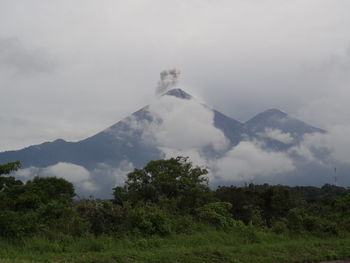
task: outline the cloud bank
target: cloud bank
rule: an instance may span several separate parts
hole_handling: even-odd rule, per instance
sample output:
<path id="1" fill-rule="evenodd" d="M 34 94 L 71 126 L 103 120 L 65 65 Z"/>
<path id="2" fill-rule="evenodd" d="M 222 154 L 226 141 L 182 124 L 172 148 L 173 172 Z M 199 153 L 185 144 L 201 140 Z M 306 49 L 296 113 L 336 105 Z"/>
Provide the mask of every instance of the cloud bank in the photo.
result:
<path id="1" fill-rule="evenodd" d="M 244 182 L 251 181 L 259 177 L 273 177 L 277 175 L 281 175 L 292 171 L 296 168 L 293 163 L 292 159 L 286 154 L 282 152 L 276 152 L 263 150 L 260 144 L 255 141 L 244 141 L 241 142 L 226 153 L 223 158 L 214 161 L 214 167 L 215 171 L 214 178 L 224 181 L 231 182 Z"/>
<path id="2" fill-rule="evenodd" d="M 292 143 L 294 140 L 290 133 L 285 133 L 283 132 L 279 129 L 266 128 L 264 132 L 262 133 L 258 133 L 259 136 L 275 140 L 279 141 L 283 143 L 288 144 Z"/>
<path id="3" fill-rule="evenodd" d="M 80 198 L 86 198 L 90 196 L 95 196 L 101 198 L 110 198 L 112 193 L 112 188 L 118 185 L 123 185 L 126 178 L 127 173 L 131 172 L 134 168 L 130 162 L 122 161 L 118 167 L 112 167 L 106 164 L 101 163 L 94 169 L 90 171 L 83 167 L 75 164 L 62 162 L 45 168 L 32 167 L 24 169 L 21 169 L 15 173 L 15 176 L 23 181 L 27 181 L 32 179 L 36 176 L 43 177 L 54 177 L 63 178 L 73 184 L 77 193 Z"/>
<path id="4" fill-rule="evenodd" d="M 0 149 L 11 150 L 48 140 L 62 138 L 68 141 L 82 139 L 99 131 L 151 101 L 159 69 L 177 64 L 186 74 L 180 77 L 182 85 L 194 95 L 202 98 L 216 109 L 242 121 L 268 108 L 279 108 L 316 126 L 328 129 L 328 125 L 349 124 L 349 104 L 346 99 L 350 96 L 349 88 L 349 53 L 350 33 L 348 29 L 350 1 L 337 0 L 255 1 L 226 0 L 218 1 L 175 1 L 154 0 L 151 4 L 145 1 L 71 1 L 63 0 L 54 5 L 34 0 L 29 0 L 20 4 L 15 1 L 3 0 L 0 4 L 0 51 L 0 93 L 7 95 L 0 98 L 0 113 L 10 119 L 20 118 L 29 121 L 20 132 L 12 121 L 1 124 Z M 37 130 L 33 122 L 42 122 L 42 129 Z M 46 69 L 51 74 L 42 74 Z"/>
<path id="5" fill-rule="evenodd" d="M 144 143 L 158 148 L 163 154 L 164 159 L 179 156 L 179 155 L 189 157 L 191 161 L 195 164 L 209 169 L 212 183 L 219 181 L 239 182 L 246 181 L 250 181 L 258 177 L 272 177 L 288 173 L 296 169 L 293 161 L 287 153 L 277 152 L 264 150 L 263 143 L 256 141 L 244 141 L 235 146 L 230 148 L 229 141 L 225 136 L 222 131 L 215 127 L 213 110 L 193 99 L 182 99 L 172 96 L 163 96 L 158 99 L 147 108 L 147 115 L 151 118 L 148 120 L 139 120 L 135 117 L 126 119 L 125 121 L 131 131 L 136 131 L 141 133 L 141 137 Z M 278 130 L 267 129 L 263 135 L 269 138 L 278 140 L 287 143 L 291 143 L 293 139 L 291 135 Z"/>

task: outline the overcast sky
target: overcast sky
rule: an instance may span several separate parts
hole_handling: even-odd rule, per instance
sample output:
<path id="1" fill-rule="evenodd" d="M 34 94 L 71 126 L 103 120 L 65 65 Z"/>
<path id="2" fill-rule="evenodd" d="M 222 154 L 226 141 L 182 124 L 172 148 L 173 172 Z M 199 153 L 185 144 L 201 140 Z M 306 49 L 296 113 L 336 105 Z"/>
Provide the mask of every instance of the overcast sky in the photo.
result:
<path id="1" fill-rule="evenodd" d="M 103 0 L 62 0 L 58 1 L 26 0 L 20 1 L 0 0 L 0 151 L 19 148 L 53 139 L 77 140 L 92 135 L 137 110 L 152 100 L 160 73 L 164 69 L 175 67 L 182 69 L 180 87 L 231 117 L 244 121 L 267 108 L 279 108 L 290 114 L 321 128 L 350 124 L 350 15 L 350 0 L 202 0 Z"/>

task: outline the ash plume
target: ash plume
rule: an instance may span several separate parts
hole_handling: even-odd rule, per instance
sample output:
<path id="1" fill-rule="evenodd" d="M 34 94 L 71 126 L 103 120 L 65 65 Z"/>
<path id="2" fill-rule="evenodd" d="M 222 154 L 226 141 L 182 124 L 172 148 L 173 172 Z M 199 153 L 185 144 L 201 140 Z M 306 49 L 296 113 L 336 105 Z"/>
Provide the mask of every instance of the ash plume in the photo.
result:
<path id="1" fill-rule="evenodd" d="M 160 73 L 160 80 L 156 88 L 156 94 L 161 94 L 175 87 L 178 83 L 180 74 L 181 74 L 181 70 L 180 70 L 176 68 L 172 68 L 174 69 L 164 70 Z"/>

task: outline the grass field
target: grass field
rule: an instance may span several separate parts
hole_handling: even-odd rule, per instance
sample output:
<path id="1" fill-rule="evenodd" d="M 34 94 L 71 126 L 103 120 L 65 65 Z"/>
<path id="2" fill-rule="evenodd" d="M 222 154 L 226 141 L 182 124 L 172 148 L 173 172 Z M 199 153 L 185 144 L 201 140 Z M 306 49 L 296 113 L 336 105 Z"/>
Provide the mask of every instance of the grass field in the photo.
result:
<path id="1" fill-rule="evenodd" d="M 350 257 L 350 237 L 325 239 L 311 236 L 296 236 L 278 235 L 267 232 L 243 231 L 226 231 L 208 230 L 185 235 L 176 235 L 163 238 L 159 237 L 141 238 L 127 238 L 103 237 L 95 238 L 91 236 L 78 239 L 63 236 L 52 240 L 41 238 L 31 238 L 18 241 L 0 241 L 0 262 L 20 262 L 24 263 L 33 262 L 93 262 L 97 263 L 122 262 L 156 262 L 160 263 L 183 262 L 218 262 L 222 263 L 227 262 L 315 262 L 327 260 L 341 259 Z"/>

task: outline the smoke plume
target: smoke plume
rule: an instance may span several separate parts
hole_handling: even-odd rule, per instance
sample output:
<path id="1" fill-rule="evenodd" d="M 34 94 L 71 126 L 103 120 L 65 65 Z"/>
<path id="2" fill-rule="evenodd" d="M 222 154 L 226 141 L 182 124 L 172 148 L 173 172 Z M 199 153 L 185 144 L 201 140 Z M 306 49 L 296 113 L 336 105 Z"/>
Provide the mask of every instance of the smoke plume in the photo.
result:
<path id="1" fill-rule="evenodd" d="M 172 68 L 174 69 L 165 70 L 160 73 L 160 80 L 158 83 L 156 90 L 156 94 L 161 94 L 175 87 L 177 84 L 179 80 L 179 77 L 182 71 L 176 68 Z"/>

